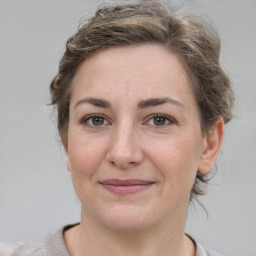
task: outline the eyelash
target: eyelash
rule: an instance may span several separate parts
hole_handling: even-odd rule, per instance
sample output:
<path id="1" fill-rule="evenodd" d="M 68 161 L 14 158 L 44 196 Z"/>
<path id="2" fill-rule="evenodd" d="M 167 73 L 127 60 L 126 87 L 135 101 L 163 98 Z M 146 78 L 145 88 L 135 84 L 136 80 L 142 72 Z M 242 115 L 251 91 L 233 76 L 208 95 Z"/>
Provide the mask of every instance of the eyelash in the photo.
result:
<path id="1" fill-rule="evenodd" d="M 148 122 L 152 120 L 154 123 L 154 118 L 163 118 L 165 121 L 165 124 L 161 125 L 149 124 L 152 126 L 159 128 L 161 128 L 172 125 L 173 124 L 177 123 L 175 119 L 165 114 L 155 114 L 151 115 L 149 119 L 145 122 L 147 123 L 145 124 L 150 123 Z M 169 123 L 166 124 L 166 122 L 167 122 Z"/>
<path id="2" fill-rule="evenodd" d="M 100 128 L 105 125 L 107 124 L 100 125 L 98 127 L 97 125 L 89 124 L 89 121 L 93 119 L 94 118 L 99 118 L 103 119 L 104 123 L 107 121 L 109 124 L 106 125 L 110 125 L 111 123 L 107 120 L 105 116 L 100 114 L 90 114 L 92 115 L 85 116 L 85 117 L 81 119 L 80 124 L 86 125 L 86 126 L 97 129 L 98 128 Z"/>
<path id="3" fill-rule="evenodd" d="M 158 128 L 162 128 L 177 123 L 176 120 L 165 114 L 161 114 L 157 113 L 159 114 L 153 114 L 148 118 L 146 122 L 142 123 L 144 124 L 148 124 L 151 126 L 157 127 Z M 111 125 L 111 121 L 110 123 L 105 116 L 101 114 L 90 114 L 92 115 L 85 116 L 85 117 L 81 119 L 80 124 L 86 125 L 87 126 L 91 128 L 95 128 L 96 129 L 106 125 Z M 90 119 L 92 121 L 93 118 L 100 118 L 105 122 L 101 125 L 99 125 L 89 124 Z M 152 120 L 154 123 L 154 118 L 163 118 L 165 122 L 163 125 L 150 124 L 148 123 Z M 108 122 L 108 124 L 103 124 L 106 122 Z M 168 122 L 167 124 L 165 123 Z"/>

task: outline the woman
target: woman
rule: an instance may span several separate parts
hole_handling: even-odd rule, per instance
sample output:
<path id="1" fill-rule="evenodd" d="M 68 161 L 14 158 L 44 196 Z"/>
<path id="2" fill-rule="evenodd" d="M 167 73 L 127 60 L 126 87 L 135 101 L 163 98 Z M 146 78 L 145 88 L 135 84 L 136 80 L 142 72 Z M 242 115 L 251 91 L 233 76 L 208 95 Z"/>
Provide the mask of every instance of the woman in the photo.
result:
<path id="1" fill-rule="evenodd" d="M 79 224 L 66 226 L 56 234 L 52 234 L 44 241 L 34 241 L 2 246 L 2 255 L 120 255 L 197 256 L 218 254 L 205 248 L 184 232 L 187 210 L 189 201 L 204 193 L 202 184 L 208 181 L 207 175 L 212 169 L 223 138 L 224 123 L 230 121 L 234 98 L 229 80 L 219 65 L 220 40 L 214 29 L 206 23 L 192 16 L 173 12 L 166 6 L 151 0 L 137 4 L 122 4 L 102 6 L 92 18 L 82 24 L 77 33 L 67 41 L 66 50 L 60 64 L 58 73 L 51 83 L 52 104 L 57 106 L 58 114 L 58 129 L 66 153 L 68 170 L 71 174 L 74 187 L 81 204 L 81 220 Z"/>

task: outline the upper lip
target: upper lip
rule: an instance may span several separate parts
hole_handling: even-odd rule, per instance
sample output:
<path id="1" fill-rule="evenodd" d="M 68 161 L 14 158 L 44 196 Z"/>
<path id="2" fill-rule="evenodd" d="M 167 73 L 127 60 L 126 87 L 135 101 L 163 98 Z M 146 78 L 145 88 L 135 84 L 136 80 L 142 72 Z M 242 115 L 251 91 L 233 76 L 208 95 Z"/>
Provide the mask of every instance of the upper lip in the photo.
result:
<path id="1" fill-rule="evenodd" d="M 106 185 L 121 186 L 121 185 L 125 186 L 126 184 L 126 186 L 137 185 L 143 185 L 152 184 L 156 182 L 146 180 L 134 179 L 127 179 L 123 180 L 117 179 L 106 179 L 108 180 L 104 180 L 101 182 L 99 183 Z"/>

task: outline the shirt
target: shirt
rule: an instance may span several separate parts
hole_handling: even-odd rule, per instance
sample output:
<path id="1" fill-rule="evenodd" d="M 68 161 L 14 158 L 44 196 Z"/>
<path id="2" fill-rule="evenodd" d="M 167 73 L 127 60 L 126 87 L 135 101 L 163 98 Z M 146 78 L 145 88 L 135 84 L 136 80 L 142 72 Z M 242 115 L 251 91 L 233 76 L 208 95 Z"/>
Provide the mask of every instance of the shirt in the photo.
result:
<path id="1" fill-rule="evenodd" d="M 62 256 L 70 256 L 66 248 L 63 235 L 65 230 L 66 230 L 74 225 L 68 225 L 54 233 L 49 234 L 46 239 L 38 240 L 34 240 L 24 241 L 20 242 L 0 243 L 0 256 L 57 256 L 55 255 Z M 201 244 L 197 242 L 192 238 L 191 238 L 194 242 L 196 246 L 196 256 L 223 256 L 215 252 L 202 246 Z"/>

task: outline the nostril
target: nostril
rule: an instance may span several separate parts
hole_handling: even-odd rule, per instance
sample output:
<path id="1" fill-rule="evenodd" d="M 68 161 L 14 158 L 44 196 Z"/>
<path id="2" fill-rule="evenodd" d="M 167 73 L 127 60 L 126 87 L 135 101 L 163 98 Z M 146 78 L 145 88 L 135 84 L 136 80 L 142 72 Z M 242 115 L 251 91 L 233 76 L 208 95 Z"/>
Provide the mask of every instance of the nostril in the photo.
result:
<path id="1" fill-rule="evenodd" d="M 107 152 L 106 159 L 111 165 L 114 165 L 119 168 L 122 169 L 138 165 L 142 161 L 143 157 L 143 154 L 140 147 L 134 140 L 128 139 L 129 138 L 125 139 L 124 138 L 123 136 L 122 139 L 115 138 L 111 141 L 111 145 Z"/>
<path id="2" fill-rule="evenodd" d="M 134 162 L 124 162 L 122 163 L 118 162 L 110 161 L 110 164 L 117 167 L 117 168 L 122 169 L 130 168 L 130 167 L 138 165 L 140 163 Z"/>

